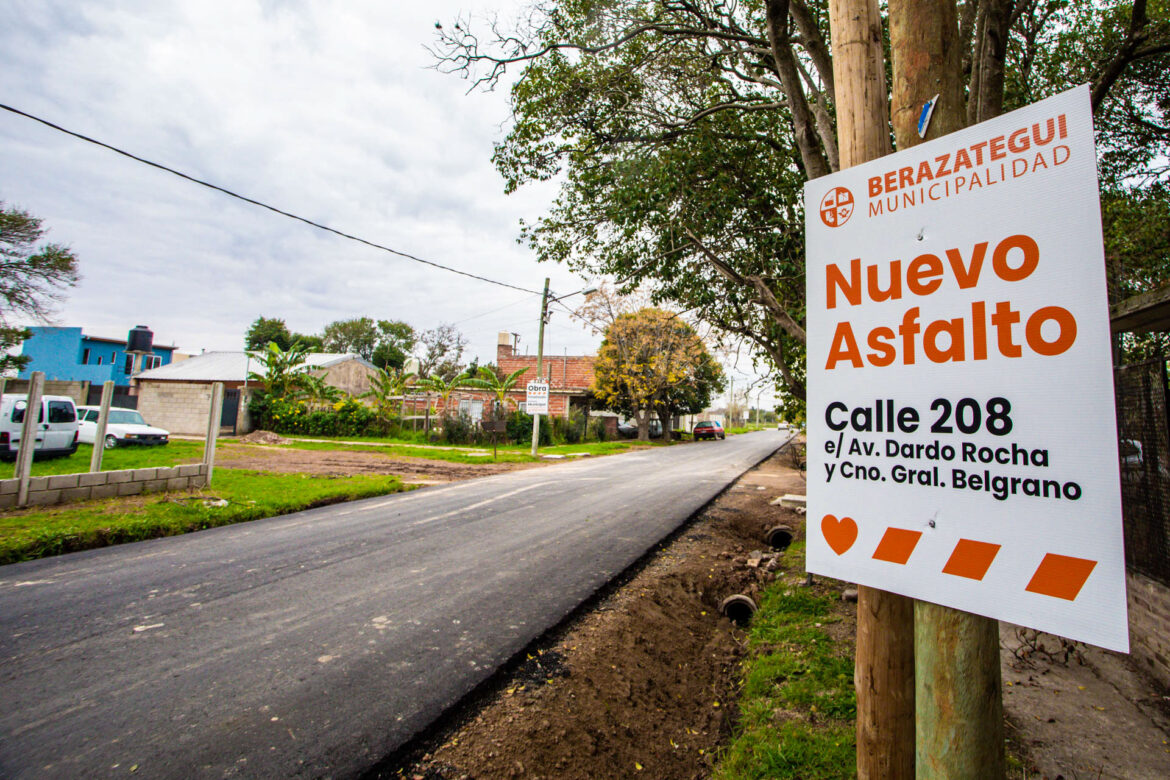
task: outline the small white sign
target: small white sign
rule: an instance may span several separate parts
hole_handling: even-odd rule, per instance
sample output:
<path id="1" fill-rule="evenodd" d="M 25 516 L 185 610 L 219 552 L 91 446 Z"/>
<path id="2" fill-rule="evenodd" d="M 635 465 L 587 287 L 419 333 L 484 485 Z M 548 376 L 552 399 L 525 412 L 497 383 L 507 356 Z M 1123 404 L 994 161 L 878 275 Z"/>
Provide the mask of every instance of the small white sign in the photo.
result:
<path id="1" fill-rule="evenodd" d="M 526 410 L 528 414 L 549 414 L 549 383 L 540 381 L 529 381 L 526 387 L 527 392 L 526 399 Z"/>
<path id="2" fill-rule="evenodd" d="M 805 184 L 807 240 L 808 408 L 808 570 L 1023 625 L 1117 650 L 1128 650 L 1124 559 L 1108 309 L 1089 89 L 1079 88 L 911 149 Z"/>

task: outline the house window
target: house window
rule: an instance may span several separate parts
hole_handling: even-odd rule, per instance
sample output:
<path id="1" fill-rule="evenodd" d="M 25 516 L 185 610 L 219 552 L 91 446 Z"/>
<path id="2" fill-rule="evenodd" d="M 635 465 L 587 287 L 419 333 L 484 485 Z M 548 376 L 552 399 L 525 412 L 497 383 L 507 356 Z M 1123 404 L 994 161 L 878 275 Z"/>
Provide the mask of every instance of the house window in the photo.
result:
<path id="1" fill-rule="evenodd" d="M 101 356 L 98 356 L 97 359 L 97 365 L 102 365 L 103 359 Z"/>
<path id="2" fill-rule="evenodd" d="M 156 368 L 160 366 L 162 362 L 161 356 L 151 354 L 144 357 L 144 370 L 148 370 Z"/>
<path id="3" fill-rule="evenodd" d="M 82 360 L 82 364 L 85 365 L 89 363 L 90 353 L 90 349 L 86 347 L 83 351 Z"/>
<path id="4" fill-rule="evenodd" d="M 129 374 L 132 372 L 133 366 L 133 354 L 125 354 L 125 360 L 124 373 Z"/>

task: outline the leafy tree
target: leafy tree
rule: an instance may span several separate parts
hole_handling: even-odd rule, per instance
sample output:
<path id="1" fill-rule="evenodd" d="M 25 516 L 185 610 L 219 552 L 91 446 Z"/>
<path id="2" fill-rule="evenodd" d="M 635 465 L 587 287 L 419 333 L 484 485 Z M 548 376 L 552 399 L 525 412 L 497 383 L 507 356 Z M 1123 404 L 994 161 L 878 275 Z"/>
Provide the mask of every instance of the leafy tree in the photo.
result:
<path id="1" fill-rule="evenodd" d="M 42 240 L 49 230 L 43 226 L 43 220 L 15 207 L 8 207 L 0 200 L 0 371 L 23 368 L 30 361 L 27 356 L 7 355 L 8 351 L 32 336 L 31 330 L 15 325 L 14 318 L 29 318 L 45 321 L 63 296 L 62 288 L 73 287 L 78 281 L 77 258 L 68 247 L 56 243 L 41 244 Z"/>
<path id="2" fill-rule="evenodd" d="M 721 389 L 724 383 L 723 372 L 693 328 L 674 313 L 651 307 L 644 307 L 631 311 L 614 311 L 615 315 L 608 326 L 594 366 L 593 394 L 609 408 L 635 417 L 638 423 L 638 439 L 649 439 L 650 414 L 657 414 L 662 423 L 664 435 L 669 440 L 673 414 L 699 412 L 709 404 L 713 394 Z"/>
<path id="3" fill-rule="evenodd" d="M 404 322 L 384 320 L 376 321 L 368 317 L 335 321 L 325 326 L 322 336 L 326 351 L 355 353 L 381 368 L 388 366 L 401 368 L 417 340 L 413 327 Z"/>
<path id="4" fill-rule="evenodd" d="M 508 403 L 512 401 L 508 396 L 509 392 L 513 390 L 520 378 L 528 369 L 521 368 L 505 376 L 500 372 L 487 367 L 479 367 L 477 377 L 468 378 L 463 381 L 464 386 L 485 390 L 496 396 L 495 408 L 498 412 L 505 410 Z"/>
<path id="5" fill-rule="evenodd" d="M 249 351 L 265 350 L 269 343 L 274 343 L 282 350 L 287 350 L 292 346 L 294 339 L 284 320 L 277 318 L 267 318 L 260 315 L 251 325 L 245 335 L 245 349 Z"/>
<path id="6" fill-rule="evenodd" d="M 442 324 L 437 327 L 423 332 L 418 341 L 424 351 L 419 359 L 419 374 L 425 376 L 438 376 L 449 380 L 461 372 L 461 359 L 468 342 L 467 338 L 451 325 Z"/>
<path id="7" fill-rule="evenodd" d="M 548 215 L 524 228 L 523 236 L 541 259 L 562 262 L 591 274 L 608 273 L 625 279 L 624 292 L 648 282 L 657 302 L 669 302 L 752 342 L 775 366 L 789 403 L 799 406 L 804 398 L 804 295 L 802 183 L 840 168 L 834 117 L 835 90 L 826 5 L 822 0 L 760 0 L 744 3 L 613 0 L 607 3 L 535 3 L 518 28 L 494 24 L 483 37 L 466 21 L 438 30 L 437 66 L 490 88 L 512 67 L 522 68 L 511 91 L 514 125 L 493 156 L 509 190 L 560 176 L 561 190 Z M 950 5 L 956 24 L 948 37 L 962 58 L 956 74 L 972 123 L 1080 82 L 1090 81 L 1104 159 L 1116 161 L 1117 181 L 1131 187 L 1135 177 L 1164 176 L 1170 141 L 1170 33 L 1166 4 L 1134 0 L 968 0 Z"/>

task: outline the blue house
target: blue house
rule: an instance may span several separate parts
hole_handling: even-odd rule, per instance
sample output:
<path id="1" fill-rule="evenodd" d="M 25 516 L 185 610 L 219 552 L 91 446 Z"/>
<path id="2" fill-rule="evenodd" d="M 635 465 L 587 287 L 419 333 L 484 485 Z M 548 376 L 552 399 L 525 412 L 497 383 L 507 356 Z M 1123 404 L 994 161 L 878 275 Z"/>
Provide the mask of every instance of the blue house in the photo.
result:
<path id="1" fill-rule="evenodd" d="M 19 379 L 29 379 L 33 371 L 44 371 L 46 380 L 87 381 L 96 386 L 112 379 L 117 385 L 129 385 L 134 356 L 126 352 L 128 341 L 85 335 L 80 327 L 29 327 L 33 335 L 22 344 L 22 354 L 32 359 L 20 372 Z M 171 363 L 176 346 L 153 345 L 151 353 L 143 356 L 139 371 L 155 368 Z"/>

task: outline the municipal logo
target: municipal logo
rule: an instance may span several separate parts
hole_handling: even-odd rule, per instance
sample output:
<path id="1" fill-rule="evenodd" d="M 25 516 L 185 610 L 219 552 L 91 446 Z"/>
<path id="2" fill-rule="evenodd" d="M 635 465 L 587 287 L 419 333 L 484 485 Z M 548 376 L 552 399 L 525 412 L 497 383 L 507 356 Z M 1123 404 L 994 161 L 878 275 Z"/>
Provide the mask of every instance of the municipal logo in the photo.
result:
<path id="1" fill-rule="evenodd" d="M 820 203 L 819 212 L 822 222 L 829 227 L 840 227 L 848 221 L 854 210 L 854 199 L 852 193 L 846 187 L 835 187 L 827 193 Z"/>

